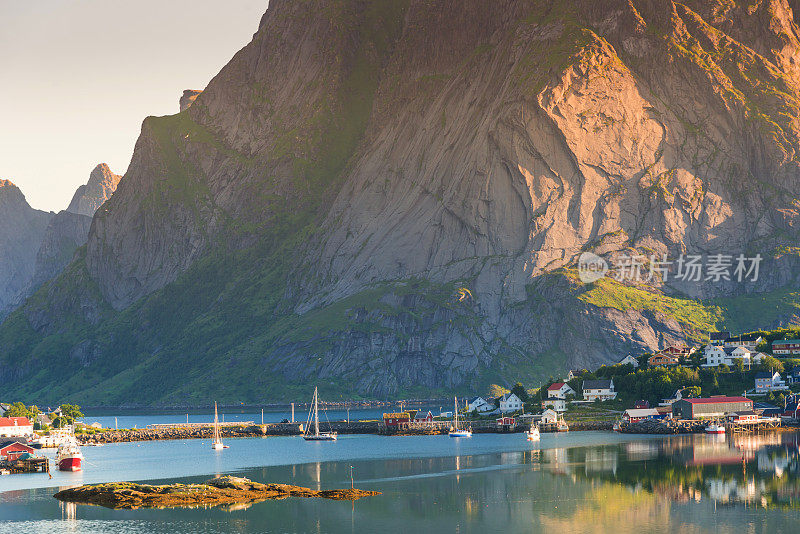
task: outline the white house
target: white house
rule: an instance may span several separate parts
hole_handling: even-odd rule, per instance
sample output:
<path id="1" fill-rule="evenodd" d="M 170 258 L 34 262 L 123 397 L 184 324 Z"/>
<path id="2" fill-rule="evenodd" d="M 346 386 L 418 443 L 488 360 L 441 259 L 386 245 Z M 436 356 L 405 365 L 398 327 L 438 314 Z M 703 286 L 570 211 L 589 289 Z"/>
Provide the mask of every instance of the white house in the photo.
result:
<path id="1" fill-rule="evenodd" d="M 630 354 L 621 359 L 618 363 L 617 361 L 617 365 L 624 365 L 629 364 L 633 366 L 634 368 L 638 368 L 639 364 L 638 360 L 631 355 Z"/>
<path id="2" fill-rule="evenodd" d="M 785 390 L 789 389 L 785 382 L 781 377 L 780 373 L 776 372 L 772 373 L 765 371 L 758 371 L 755 376 L 755 389 L 758 393 L 762 392 L 777 391 Z"/>
<path id="3" fill-rule="evenodd" d="M 566 399 L 567 395 L 575 395 L 575 391 L 567 384 L 564 382 L 557 382 L 548 387 L 547 394 L 548 399 Z"/>
<path id="4" fill-rule="evenodd" d="M 613 379 L 605 379 L 603 380 L 585 380 L 582 385 L 583 395 L 583 399 L 590 401 L 598 400 L 602 401 L 616 399 L 617 393 L 614 389 Z"/>
<path id="5" fill-rule="evenodd" d="M 33 434 L 33 424 L 25 417 L 2 417 L 0 420 L 0 436 L 13 437 L 19 437 L 31 435 Z"/>
<path id="6" fill-rule="evenodd" d="M 10 408 L 11 406 L 8 404 L 4 403 L 0 403 L 0 417 L 3 417 Z"/>
<path id="7" fill-rule="evenodd" d="M 707 361 L 701 365 L 704 367 L 717 367 L 724 364 L 730 366 L 734 365 L 736 359 L 741 359 L 746 366 L 755 363 L 759 363 L 763 357 L 763 353 L 755 353 L 743 346 L 731 347 L 725 347 L 718 345 L 714 345 L 708 344 L 703 355 Z"/>
<path id="8" fill-rule="evenodd" d="M 518 411 L 523 409 L 523 404 L 520 398 L 513 393 L 505 393 L 499 400 L 499 408 L 501 413 L 508 413 Z"/>
<path id="9" fill-rule="evenodd" d="M 542 401 L 543 408 L 550 408 L 558 412 L 562 412 L 566 411 L 566 401 L 562 399 L 554 398 L 549 398 Z"/>
<path id="10" fill-rule="evenodd" d="M 541 424 L 556 424 L 558 421 L 558 416 L 557 412 L 551 409 L 547 409 L 543 411 L 542 415 Z"/>
<path id="11" fill-rule="evenodd" d="M 662 402 L 658 406 L 671 406 L 675 402 L 683 398 L 682 393 L 682 389 L 678 389 L 671 397 L 666 399 L 662 399 Z"/>
<path id="12" fill-rule="evenodd" d="M 492 411 L 495 407 L 486 400 L 479 396 L 470 400 L 468 406 L 468 411 L 474 411 L 479 413 L 483 413 Z"/>
<path id="13" fill-rule="evenodd" d="M 746 335 L 742 335 L 737 337 L 730 337 L 724 340 L 724 347 L 727 348 L 737 348 L 735 347 L 743 346 L 751 352 L 755 351 L 758 344 L 765 340 L 760 335 L 754 334 L 750 334 Z"/>

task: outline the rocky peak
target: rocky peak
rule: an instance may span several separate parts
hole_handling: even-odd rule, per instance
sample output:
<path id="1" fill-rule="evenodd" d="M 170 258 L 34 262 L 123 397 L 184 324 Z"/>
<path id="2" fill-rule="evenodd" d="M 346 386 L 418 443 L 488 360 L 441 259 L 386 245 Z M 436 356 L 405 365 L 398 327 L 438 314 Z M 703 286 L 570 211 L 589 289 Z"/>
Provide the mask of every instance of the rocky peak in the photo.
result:
<path id="1" fill-rule="evenodd" d="M 26 200 L 20 189 L 15 184 L 8 180 L 0 179 L 0 206 L 6 208 L 15 205 L 19 205 L 23 204 L 28 207 Z"/>
<path id="2" fill-rule="evenodd" d="M 106 163 L 101 163 L 93 169 L 86 185 L 80 186 L 76 191 L 67 209 L 70 212 L 89 216 L 93 216 L 97 209 L 113 194 L 122 176 L 113 173 Z"/>
<path id="3" fill-rule="evenodd" d="M 195 100 L 202 92 L 202 90 L 187 89 L 183 91 L 183 93 L 179 101 L 179 108 L 181 112 L 189 108 L 193 104 Z"/>

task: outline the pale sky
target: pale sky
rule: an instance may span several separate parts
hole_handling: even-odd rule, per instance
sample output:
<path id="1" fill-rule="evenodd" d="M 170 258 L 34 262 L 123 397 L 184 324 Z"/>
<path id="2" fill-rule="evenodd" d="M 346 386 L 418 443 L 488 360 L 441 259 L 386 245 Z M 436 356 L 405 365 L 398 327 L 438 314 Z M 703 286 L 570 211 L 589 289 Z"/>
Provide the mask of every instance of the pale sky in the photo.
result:
<path id="1" fill-rule="evenodd" d="M 184 89 L 202 89 L 239 49 L 250 41 L 268 4 L 265 0 L 0 0 L 0 178 L 16 183 L 34 208 L 57 212 L 66 208 L 76 188 L 87 181 L 90 172 L 99 162 L 107 162 L 114 173 L 125 173 L 144 117 L 178 113 L 178 100 Z"/>

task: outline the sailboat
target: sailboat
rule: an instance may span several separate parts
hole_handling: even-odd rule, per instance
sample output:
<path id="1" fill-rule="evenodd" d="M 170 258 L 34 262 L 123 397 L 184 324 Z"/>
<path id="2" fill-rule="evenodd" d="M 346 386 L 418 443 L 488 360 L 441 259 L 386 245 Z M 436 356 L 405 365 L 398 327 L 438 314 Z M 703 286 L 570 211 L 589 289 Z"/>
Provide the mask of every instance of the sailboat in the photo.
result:
<path id="1" fill-rule="evenodd" d="M 458 407 L 457 398 L 455 398 L 454 411 L 454 423 L 453 428 L 449 431 L 449 436 L 453 438 L 468 437 L 472 437 L 472 432 L 471 428 L 465 429 L 459 429 L 458 418 Z"/>
<path id="2" fill-rule="evenodd" d="M 215 413 L 213 429 L 212 450 L 221 450 L 229 447 L 223 444 L 221 440 L 219 428 L 218 414 L 217 407 L 217 403 L 215 400 Z"/>
<path id="3" fill-rule="evenodd" d="M 315 389 L 312 406 L 309 413 L 303 438 L 308 441 L 334 441 L 338 438 L 336 432 L 320 432 L 319 428 L 318 405 L 318 392 L 316 386 Z M 310 422 L 312 415 L 313 412 L 314 426 L 314 433 L 310 433 Z"/>

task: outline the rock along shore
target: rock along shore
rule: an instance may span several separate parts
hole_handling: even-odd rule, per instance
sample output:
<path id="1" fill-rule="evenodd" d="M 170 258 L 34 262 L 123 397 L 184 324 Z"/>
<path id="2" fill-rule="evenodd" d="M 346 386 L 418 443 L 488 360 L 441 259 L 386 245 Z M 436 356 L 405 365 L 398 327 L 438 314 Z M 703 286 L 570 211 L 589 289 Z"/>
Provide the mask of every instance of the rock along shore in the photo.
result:
<path id="1" fill-rule="evenodd" d="M 184 427 L 177 425 L 175 427 L 120 430 L 110 430 L 93 434 L 80 434 L 76 437 L 83 444 L 89 445 L 143 441 L 196 439 L 211 439 L 213 432 L 212 427 Z M 348 434 L 427 435 L 447 433 L 447 428 L 431 430 L 422 429 L 399 432 L 387 432 L 381 421 L 354 421 L 349 423 L 337 421 L 321 425 L 323 430 L 336 432 L 341 435 Z M 223 438 L 277 436 L 289 436 L 302 434 L 303 425 L 296 423 L 272 423 L 263 425 L 226 426 L 219 429 Z M 608 421 L 578 421 L 569 423 L 570 431 L 611 430 L 613 422 Z M 529 429 L 528 424 L 520 424 L 510 429 L 506 429 L 494 426 L 477 426 L 473 429 L 475 433 L 494 433 L 523 432 Z"/>
<path id="2" fill-rule="evenodd" d="M 153 507 L 177 507 L 230 505 L 291 497 L 322 498 L 337 500 L 356 500 L 363 497 L 380 495 L 380 492 L 351 488 L 319 491 L 308 488 L 283 484 L 261 484 L 242 477 L 220 476 L 200 484 L 149 485 L 126 482 L 87 485 L 63 490 L 53 495 L 56 499 L 67 502 L 98 505 L 112 508 L 131 509 Z"/>

